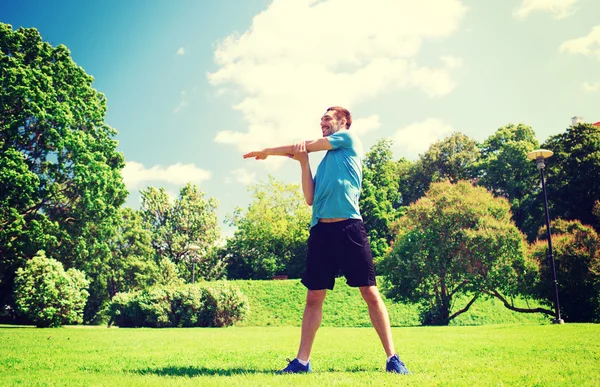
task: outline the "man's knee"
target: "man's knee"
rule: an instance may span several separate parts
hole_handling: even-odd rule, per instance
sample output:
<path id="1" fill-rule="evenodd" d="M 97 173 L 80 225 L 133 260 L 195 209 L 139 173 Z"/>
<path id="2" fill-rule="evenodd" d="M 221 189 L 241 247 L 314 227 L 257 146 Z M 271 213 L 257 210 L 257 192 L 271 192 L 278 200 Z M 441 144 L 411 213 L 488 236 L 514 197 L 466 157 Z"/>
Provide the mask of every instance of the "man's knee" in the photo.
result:
<path id="1" fill-rule="evenodd" d="M 318 307 L 322 306 L 323 303 L 326 295 L 326 290 L 308 290 L 306 299 L 306 303 L 307 307 Z"/>
<path id="2" fill-rule="evenodd" d="M 370 306 L 374 306 L 380 304 L 378 303 L 382 302 L 380 294 L 376 286 L 366 286 L 364 287 L 360 287 L 361 294 L 366 303 Z"/>

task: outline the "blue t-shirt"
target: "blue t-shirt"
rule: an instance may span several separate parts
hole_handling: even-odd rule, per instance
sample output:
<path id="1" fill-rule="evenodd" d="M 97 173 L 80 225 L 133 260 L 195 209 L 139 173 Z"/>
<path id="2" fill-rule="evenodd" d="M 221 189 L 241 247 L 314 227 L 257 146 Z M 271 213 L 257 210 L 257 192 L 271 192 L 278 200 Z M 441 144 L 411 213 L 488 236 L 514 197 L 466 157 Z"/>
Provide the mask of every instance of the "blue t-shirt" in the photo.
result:
<path id="1" fill-rule="evenodd" d="M 348 130 L 343 129 L 327 137 L 333 149 L 328 151 L 318 167 L 314 178 L 315 186 L 311 226 L 316 225 L 321 218 L 341 218 L 362 219 L 359 209 L 359 201 L 362 177 L 362 161 L 361 156 L 363 151 L 361 142 L 353 133 Z"/>

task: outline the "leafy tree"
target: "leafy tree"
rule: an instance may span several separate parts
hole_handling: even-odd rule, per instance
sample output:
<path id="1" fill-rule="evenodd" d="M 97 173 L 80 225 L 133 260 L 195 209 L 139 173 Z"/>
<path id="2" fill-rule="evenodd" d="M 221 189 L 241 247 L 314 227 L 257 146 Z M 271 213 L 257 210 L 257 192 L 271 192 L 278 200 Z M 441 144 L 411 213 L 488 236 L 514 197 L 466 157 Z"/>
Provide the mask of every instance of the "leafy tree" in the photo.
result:
<path id="1" fill-rule="evenodd" d="M 525 243 L 522 235 L 511 220 L 510 207 L 506 199 L 496 198 L 482 187 L 474 187 L 470 183 L 462 181 L 455 184 L 445 182 L 432 184 L 425 197 L 410 205 L 405 216 L 400 219 L 397 225 L 397 237 L 391 253 L 383 262 L 384 275 L 388 296 L 397 301 L 420 303 L 422 310 L 421 318 L 424 324 L 445 325 L 452 319 L 468 310 L 478 297 L 485 295 L 504 297 L 522 293 L 523 276 L 530 271 L 530 265 L 525 259 Z M 469 296 L 470 300 L 461 308 L 453 302 L 457 295 Z"/>
<path id="2" fill-rule="evenodd" d="M 15 286 L 15 297 L 18 310 L 25 315 L 38 327 L 55 327 L 65 324 L 81 323 L 83 319 L 83 309 L 86 303 L 88 295 L 87 287 L 89 283 L 82 272 L 72 268 L 65 272 L 62 264 L 56 260 L 46 257 L 44 252 L 40 251 L 36 256 L 27 262 L 24 268 L 19 268 L 16 273 Z"/>
<path id="3" fill-rule="evenodd" d="M 203 194 L 196 185 L 189 183 L 180 189 L 178 198 L 171 202 L 164 188 L 157 189 L 151 186 L 141 191 L 142 201 L 140 212 L 144 225 L 152 233 L 152 245 L 159 260 L 163 258 L 168 258 L 178 265 L 180 273 L 184 273 L 186 279 L 191 281 L 192 259 L 198 260 L 196 278 L 213 279 L 220 277 L 224 272 L 224 263 L 219 261 L 217 255 L 210 252 L 220 235 L 216 210 L 218 203 L 214 198 L 205 199 Z"/>
<path id="4" fill-rule="evenodd" d="M 592 227 L 583 225 L 578 221 L 568 221 L 557 219 L 551 223 L 551 230 L 561 312 L 561 317 L 570 322 L 600 322 L 600 237 Z M 538 266 L 541 274 L 538 281 L 532 286 L 537 297 L 551 307 L 554 305 L 554 289 L 552 285 L 552 277 L 551 264 L 547 256 L 548 246 L 545 226 L 539 229 L 538 240 L 530 246 L 531 255 Z"/>
<path id="5" fill-rule="evenodd" d="M 115 235 L 109 242 L 111 257 L 106 266 L 107 276 L 107 290 L 111 298 L 118 292 L 140 290 L 156 283 L 158 277 L 159 267 L 155 260 L 155 254 L 151 242 L 152 233 L 143 227 L 143 222 L 140 214 L 131 208 L 121 208 L 119 212 L 119 221 Z"/>
<path id="6" fill-rule="evenodd" d="M 66 267 L 74 267 L 84 271 L 91 278 L 90 300 L 96 300 L 86 307 L 88 317 L 96 314 L 101 295 L 94 293 L 99 289 L 104 289 L 101 269 L 110 257 L 107 241 L 113 235 L 117 209 L 124 203 L 127 194 L 120 172 L 124 165 L 123 155 L 116 151 L 115 130 L 105 124 L 106 98 L 92 87 L 93 78 L 73 62 L 68 49 L 62 45 L 54 47 L 43 41 L 36 28 L 12 30 L 10 25 L 0 23 L 0 305 L 13 304 L 12 294 L 15 271 L 41 249 L 60 259 Z"/>
<path id="7" fill-rule="evenodd" d="M 311 210 L 305 203 L 302 193 L 298 184 L 285 184 L 270 176 L 268 182 L 260 182 L 250 188 L 254 200 L 245 212 L 239 207 L 228 222 L 237 228 L 233 237 L 227 240 L 226 245 L 221 251 L 221 255 L 228 260 L 228 279 L 269 279 L 276 275 L 287 275 L 291 278 L 299 278 L 304 270 L 307 250 L 306 244 L 309 233 L 309 227 L 311 216 Z"/>
<path id="8" fill-rule="evenodd" d="M 423 167 L 423 163 L 421 159 L 412 162 L 402 158 L 397 163 L 399 185 L 400 201 L 402 206 L 407 206 L 415 202 L 422 197 L 429 187 L 431 183 L 431 177 L 426 175 Z"/>
<path id="9" fill-rule="evenodd" d="M 550 137 L 541 147 L 554 151 L 554 156 L 547 161 L 547 192 L 549 203 L 551 207 L 550 215 L 555 218 L 562 218 L 568 220 L 578 220 L 585 224 L 591 225 L 600 232 L 600 219 L 593 215 L 594 204 L 600 197 L 600 148 L 600 128 L 589 124 L 579 124 L 567 129 L 565 133 Z"/>
<path id="10" fill-rule="evenodd" d="M 399 216 L 401 212 L 399 208 L 400 198 L 398 174 L 398 163 L 394 161 L 391 149 L 392 141 L 388 139 L 384 139 L 377 142 L 366 155 L 363 171 L 362 191 L 359 203 L 361 212 L 368 234 L 373 255 L 376 261 L 388 253 L 390 243 L 392 239 L 391 225 Z"/>
<path id="11" fill-rule="evenodd" d="M 485 187 L 497 196 L 505 197 L 509 200 L 516 225 L 522 230 L 524 225 L 533 222 L 532 216 L 541 215 L 537 199 L 531 195 L 532 189 L 539 185 L 539 173 L 532 161 L 527 158 L 527 154 L 535 149 L 539 149 L 539 144 L 531 127 L 521 124 L 516 125 L 510 124 L 500 128 L 483 143 L 479 145 L 481 154 L 479 159 L 474 165 L 474 170 L 479 184 Z M 536 220 L 536 230 L 539 225 L 537 216 Z"/>
<path id="12" fill-rule="evenodd" d="M 453 183 L 463 180 L 470 180 L 474 177 L 473 166 L 479 155 L 476 141 L 461 133 L 457 132 L 431 145 L 427 151 L 415 162 L 411 164 L 402 163 L 399 186 L 403 205 L 413 203 L 424 195 L 432 182 L 449 181 Z"/>
<path id="13" fill-rule="evenodd" d="M 463 180 L 468 180 L 473 177 L 472 166 L 478 157 L 477 143 L 469 137 L 461 133 L 457 132 L 442 140 L 431 145 L 428 151 L 423 154 L 421 158 L 423 162 L 423 169 L 428 176 L 431 176 L 432 182 L 437 182 L 447 180 L 453 183 Z"/>

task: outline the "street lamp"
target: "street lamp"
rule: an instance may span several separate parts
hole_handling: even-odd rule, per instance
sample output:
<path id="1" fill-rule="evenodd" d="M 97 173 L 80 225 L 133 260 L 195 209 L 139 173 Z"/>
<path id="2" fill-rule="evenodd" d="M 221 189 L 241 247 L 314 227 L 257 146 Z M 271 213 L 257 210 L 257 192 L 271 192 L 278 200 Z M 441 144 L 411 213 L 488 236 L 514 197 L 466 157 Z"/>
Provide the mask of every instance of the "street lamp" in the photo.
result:
<path id="1" fill-rule="evenodd" d="M 548 247 L 548 257 L 551 263 L 555 301 L 555 318 L 553 321 L 554 324 L 560 324 L 564 323 L 560 314 L 560 309 L 556 274 L 555 263 L 553 253 L 551 237 L 550 224 L 545 181 L 543 172 L 545 165 L 545 160 L 553 155 L 553 152 L 549 150 L 539 149 L 526 154 L 528 158 L 536 161 L 537 167 L 540 171 L 544 200 L 545 216 L 546 220 Z"/>
<path id="2" fill-rule="evenodd" d="M 191 252 L 192 258 L 191 256 L 192 266 L 192 284 L 196 283 L 195 282 L 195 268 L 197 257 L 197 252 L 200 248 L 197 244 L 192 244 L 188 246 L 188 248 Z"/>

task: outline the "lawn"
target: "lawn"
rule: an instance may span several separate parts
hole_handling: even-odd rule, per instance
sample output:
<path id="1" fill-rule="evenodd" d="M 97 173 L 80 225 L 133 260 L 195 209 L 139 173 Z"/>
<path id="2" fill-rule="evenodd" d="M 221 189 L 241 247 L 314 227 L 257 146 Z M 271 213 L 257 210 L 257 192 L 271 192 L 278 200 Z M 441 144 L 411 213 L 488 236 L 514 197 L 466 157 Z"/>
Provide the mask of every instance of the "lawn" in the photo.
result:
<path id="1" fill-rule="evenodd" d="M 249 385 L 300 386 L 354 385 L 465 386 L 535 385 L 600 386 L 600 325 L 585 324 L 545 325 L 502 325 L 392 328 L 398 351 L 413 374 L 404 376 L 383 373 L 384 355 L 373 328 L 323 327 L 318 334 L 311 361 L 315 372 L 309 375 L 276 375 L 272 372 L 285 366 L 285 357 L 293 357 L 297 348 L 299 329 L 294 327 L 237 327 L 221 329 L 192 328 L 188 329 L 131 329 L 96 327 L 69 327 L 53 329 L 41 329 L 22 327 L 0 327 L 0 385 L 135 386 L 195 385 L 210 386 L 245 386 Z"/>

